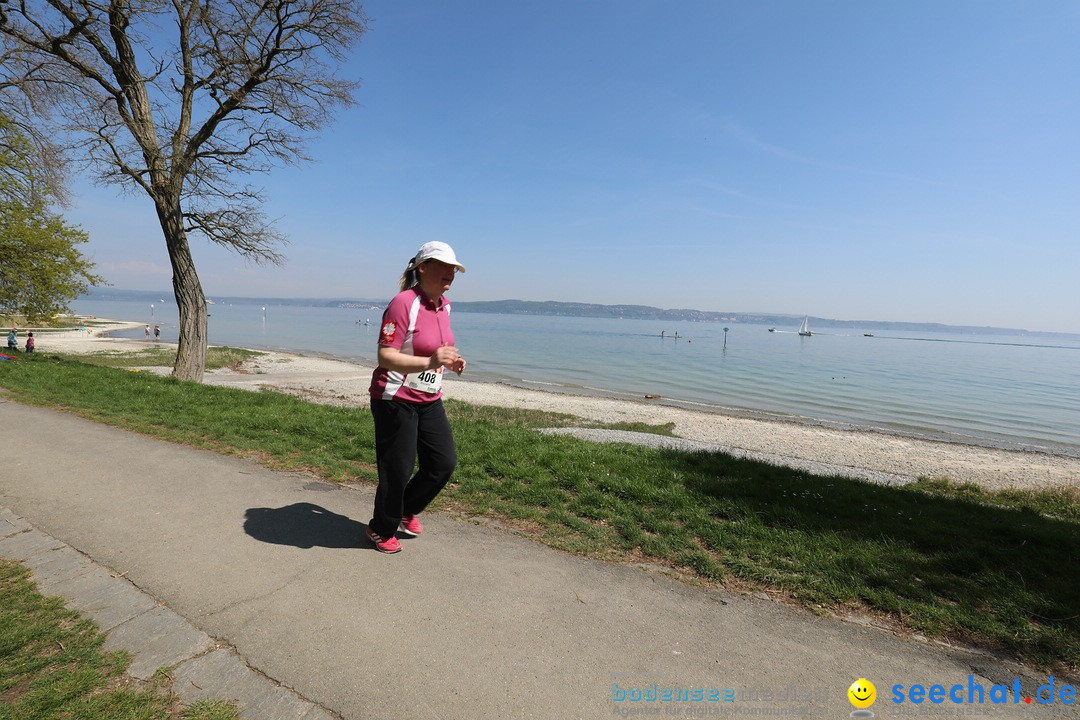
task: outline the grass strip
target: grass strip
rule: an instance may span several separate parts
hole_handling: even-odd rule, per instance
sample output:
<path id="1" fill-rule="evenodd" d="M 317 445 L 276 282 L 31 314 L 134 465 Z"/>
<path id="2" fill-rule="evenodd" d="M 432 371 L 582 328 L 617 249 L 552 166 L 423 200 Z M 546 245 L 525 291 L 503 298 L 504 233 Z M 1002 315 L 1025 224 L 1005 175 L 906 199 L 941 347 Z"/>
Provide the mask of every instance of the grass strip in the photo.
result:
<path id="1" fill-rule="evenodd" d="M 38 720 L 67 719 L 122 720 L 237 720 L 235 706 L 220 702 L 203 702 L 183 708 L 168 691 L 161 676 L 151 683 L 140 683 L 123 674 L 130 661 L 124 652 L 102 652 L 104 637 L 92 622 L 65 608 L 59 598 L 42 596 L 38 593 L 27 568 L 17 563 L 0 559 L 0 720 L 31 718 Z"/>
<path id="2" fill-rule="evenodd" d="M 690 452 L 625 445 L 600 445 L 571 437 L 538 434 L 534 427 L 566 423 L 566 417 L 450 402 L 446 404 L 454 426 L 460 461 L 453 485 L 439 498 L 438 506 L 472 515 L 496 518 L 555 547 L 604 559 L 642 561 L 676 568 L 709 582 L 759 589 L 794 600 L 816 611 L 869 611 L 932 637 L 952 638 L 1004 650 L 1045 667 L 1074 670 L 1080 666 L 1080 584 L 1074 571 L 1080 555 L 1080 499 L 1075 492 L 988 492 L 956 483 L 923 481 L 901 488 L 879 486 L 839 477 L 824 477 L 713 452 Z M 281 394 L 196 385 L 156 376 L 93 367 L 71 360 L 41 356 L 26 362 L 0 364 L 0 383 L 22 401 L 63 407 L 79 414 L 160 437 L 255 458 L 274 467 L 306 468 L 335 481 L 374 481 L 373 427 L 368 409 L 319 405 Z"/>
<path id="3" fill-rule="evenodd" d="M 176 359 L 177 349 L 173 346 L 156 345 L 133 351 L 102 351 L 79 356 L 79 362 L 92 365 L 117 368 L 172 367 Z M 206 369 L 237 368 L 247 360 L 266 354 L 261 352 L 224 346 L 212 346 L 207 350 Z"/>
<path id="4" fill-rule="evenodd" d="M 51 329 L 63 330 L 84 327 L 98 327 L 112 324 L 111 321 L 93 318 L 84 318 L 71 314 L 62 314 L 44 318 L 29 318 L 25 315 L 17 314 L 13 315 L 0 313 L 0 327 L 7 329 L 16 328 L 47 331 Z"/>

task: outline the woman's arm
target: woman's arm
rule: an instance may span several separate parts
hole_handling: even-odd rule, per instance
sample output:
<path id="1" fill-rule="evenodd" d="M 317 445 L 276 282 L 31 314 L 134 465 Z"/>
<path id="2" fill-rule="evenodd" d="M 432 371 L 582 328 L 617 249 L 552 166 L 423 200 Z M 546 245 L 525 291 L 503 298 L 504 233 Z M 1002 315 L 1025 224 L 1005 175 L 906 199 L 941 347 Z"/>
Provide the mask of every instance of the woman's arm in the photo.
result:
<path id="1" fill-rule="evenodd" d="M 396 372 L 408 374 L 436 368 L 443 366 L 459 374 L 463 371 L 465 363 L 456 348 L 445 344 L 429 357 L 417 356 L 404 353 L 398 348 L 388 347 L 378 347 L 378 363 L 380 367 Z"/>

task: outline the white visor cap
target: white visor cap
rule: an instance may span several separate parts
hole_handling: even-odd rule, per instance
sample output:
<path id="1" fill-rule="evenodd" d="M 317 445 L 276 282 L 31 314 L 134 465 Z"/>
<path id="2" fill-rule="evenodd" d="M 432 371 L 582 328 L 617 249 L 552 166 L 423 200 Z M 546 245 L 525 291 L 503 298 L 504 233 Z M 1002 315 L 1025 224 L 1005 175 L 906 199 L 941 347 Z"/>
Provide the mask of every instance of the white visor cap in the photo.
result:
<path id="1" fill-rule="evenodd" d="M 436 241 L 423 244 L 406 270 L 412 270 L 422 263 L 428 260 L 437 260 L 455 266 L 459 272 L 465 273 L 465 267 L 458 262 L 454 250 L 447 243 Z"/>

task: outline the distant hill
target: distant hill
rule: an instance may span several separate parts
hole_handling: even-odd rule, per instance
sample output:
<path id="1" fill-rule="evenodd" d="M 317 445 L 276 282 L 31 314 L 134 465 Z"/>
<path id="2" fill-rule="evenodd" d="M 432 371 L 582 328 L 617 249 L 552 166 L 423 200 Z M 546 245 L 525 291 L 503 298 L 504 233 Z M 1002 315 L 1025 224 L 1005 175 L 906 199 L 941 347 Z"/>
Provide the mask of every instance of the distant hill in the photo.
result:
<path id="1" fill-rule="evenodd" d="M 565 316 L 636 319 L 659 320 L 682 320 L 702 322 L 716 322 L 727 321 L 729 316 L 723 313 L 707 312 L 688 309 L 664 309 L 640 305 L 607 305 L 569 302 L 504 300 L 500 301 L 453 301 L 454 311 L 467 312 L 482 312 L 499 314 Z"/>
<path id="2" fill-rule="evenodd" d="M 804 315 L 743 312 L 715 312 L 686 309 L 667 309 L 638 305 L 609 305 L 548 301 L 503 300 L 472 302 L 454 301 L 453 306 L 456 312 L 482 312 L 498 314 L 570 316 L 667 321 L 678 321 L 765 325 L 781 328 L 798 328 Z M 968 326 L 955 326 L 936 323 L 919 323 L 865 320 L 840 320 L 810 316 L 810 328 L 829 328 L 859 330 L 881 330 L 935 332 L 962 332 L 996 335 L 1072 336 L 1067 333 L 1033 332 L 1020 329 Z"/>
<path id="3" fill-rule="evenodd" d="M 453 301 L 455 312 L 634 319 L 643 320 L 765 325 L 780 328 L 798 328 L 803 314 L 773 314 L 746 312 L 716 312 L 687 309 L 665 309 L 642 305 L 607 305 L 587 303 L 547 301 L 500 300 L 496 301 Z M 810 316 L 811 329 L 830 328 L 864 331 L 877 330 L 967 333 L 989 335 L 1020 335 L 1046 337 L 1077 337 L 1069 333 L 1035 332 L 1021 329 L 869 320 L 842 320 Z M 324 298 L 260 298 L 213 296 L 213 302 L 228 304 L 249 304 L 352 308 L 378 310 L 385 305 L 386 299 Z M 150 302 L 163 297 L 172 302 L 172 292 L 130 291 L 111 288 L 94 288 L 88 297 L 105 300 L 132 300 Z"/>

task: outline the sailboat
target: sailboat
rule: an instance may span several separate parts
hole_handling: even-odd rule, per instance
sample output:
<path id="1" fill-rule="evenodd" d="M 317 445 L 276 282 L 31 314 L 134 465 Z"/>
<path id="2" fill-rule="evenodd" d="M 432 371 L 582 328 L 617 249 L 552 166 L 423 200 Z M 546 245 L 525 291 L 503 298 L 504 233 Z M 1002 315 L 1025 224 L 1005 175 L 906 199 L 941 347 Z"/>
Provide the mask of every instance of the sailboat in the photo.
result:
<path id="1" fill-rule="evenodd" d="M 812 332 L 809 330 L 808 323 L 808 316 L 804 316 L 804 320 L 798 333 L 801 336 L 812 336 Z"/>

